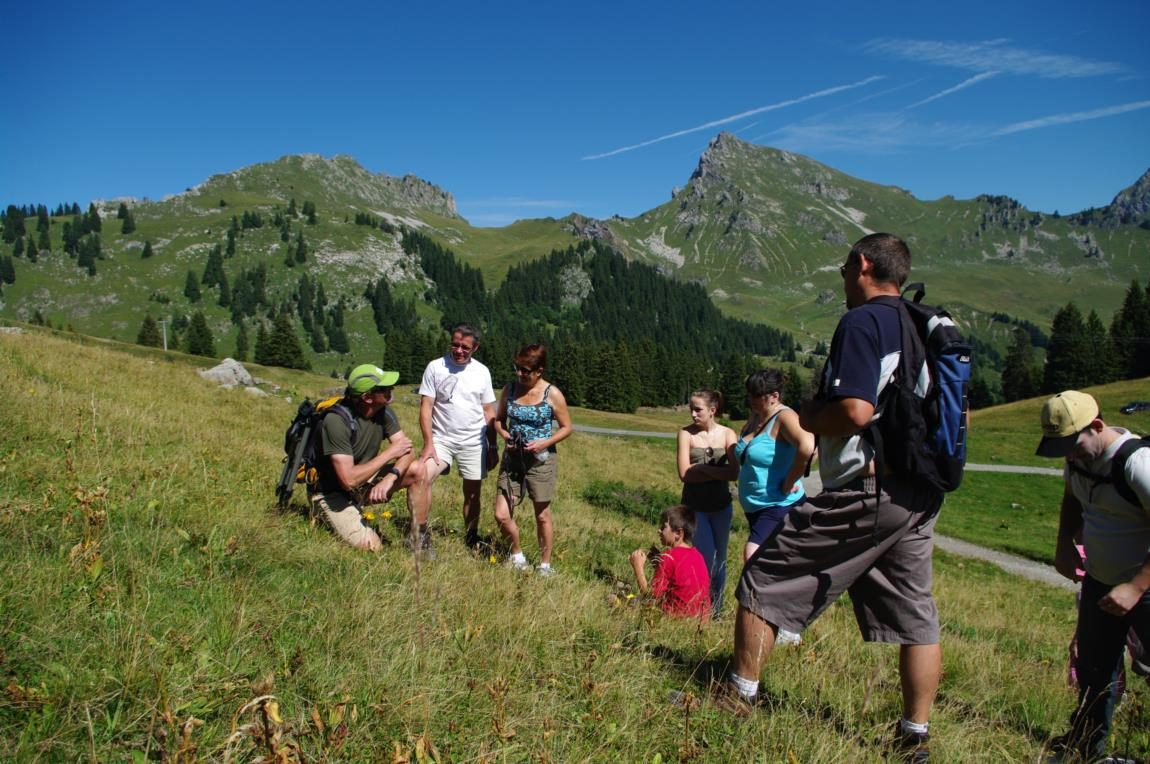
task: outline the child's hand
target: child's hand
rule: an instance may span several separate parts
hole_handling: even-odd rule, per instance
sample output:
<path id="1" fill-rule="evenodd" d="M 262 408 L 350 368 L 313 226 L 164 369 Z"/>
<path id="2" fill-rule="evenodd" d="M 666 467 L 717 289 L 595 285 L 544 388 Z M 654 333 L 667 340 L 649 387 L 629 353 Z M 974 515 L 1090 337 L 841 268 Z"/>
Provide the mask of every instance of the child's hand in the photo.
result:
<path id="1" fill-rule="evenodd" d="M 630 556 L 630 560 L 633 566 L 643 567 L 646 563 L 648 558 L 648 551 L 641 549 L 635 549 Z"/>

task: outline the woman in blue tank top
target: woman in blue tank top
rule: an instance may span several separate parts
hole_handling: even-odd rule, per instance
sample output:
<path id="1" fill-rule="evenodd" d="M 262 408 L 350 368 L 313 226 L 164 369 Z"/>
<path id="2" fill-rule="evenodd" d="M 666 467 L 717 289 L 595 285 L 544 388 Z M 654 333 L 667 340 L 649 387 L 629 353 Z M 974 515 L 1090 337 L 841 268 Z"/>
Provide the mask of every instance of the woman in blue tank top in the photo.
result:
<path id="1" fill-rule="evenodd" d="M 746 387 L 752 414 L 734 447 L 734 455 L 740 466 L 738 479 L 739 499 L 750 527 L 749 537 L 744 549 L 744 562 L 750 559 L 765 540 L 780 527 L 790 510 L 806 498 L 801 478 L 815 449 L 814 436 L 800 427 L 798 414 L 781 402 L 781 392 L 784 382 L 782 371 L 775 369 L 763 369 L 747 378 Z M 776 645 L 798 644 L 802 641 L 799 634 L 780 629 L 776 638 Z"/>
<path id="2" fill-rule="evenodd" d="M 750 535 L 744 550 L 744 561 L 750 558 L 762 543 L 782 522 L 789 510 L 805 498 L 801 478 L 814 451 L 814 436 L 800 427 L 797 413 L 782 403 L 780 395 L 784 380 L 782 372 L 776 369 L 763 369 L 747 378 L 746 387 L 752 414 L 735 445 L 735 456 L 740 466 L 738 479 L 739 499 L 750 526 Z"/>
<path id="3" fill-rule="evenodd" d="M 554 533 L 550 507 L 557 486 L 558 463 L 555 445 L 569 436 L 573 429 L 566 401 L 561 391 L 543 378 L 548 352 L 541 343 L 522 347 L 515 356 L 514 367 L 517 381 L 505 387 L 501 393 L 494 427 L 506 443 L 498 476 L 495 518 L 510 545 L 509 566 L 522 570 L 531 569 L 521 548 L 519 529 L 514 519 L 514 508 L 528 495 L 534 506 L 540 552 L 539 575 L 550 575 Z"/>

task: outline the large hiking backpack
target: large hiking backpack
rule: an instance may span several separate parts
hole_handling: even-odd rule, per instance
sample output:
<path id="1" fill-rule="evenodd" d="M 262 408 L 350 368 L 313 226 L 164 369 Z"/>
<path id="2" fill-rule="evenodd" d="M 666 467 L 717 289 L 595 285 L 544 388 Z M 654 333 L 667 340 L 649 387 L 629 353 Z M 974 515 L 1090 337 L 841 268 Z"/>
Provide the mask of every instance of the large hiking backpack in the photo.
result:
<path id="1" fill-rule="evenodd" d="M 897 369 L 879 397 L 875 420 L 863 434 L 875 446 L 877 475 L 889 474 L 910 481 L 925 482 L 942 492 L 954 491 L 961 484 L 966 457 L 966 443 L 972 351 L 945 310 L 920 303 L 926 291 L 922 283 L 907 285 L 902 297 L 880 297 L 873 300 L 895 307 L 899 313 L 902 348 Z M 914 294 L 910 300 L 905 295 L 912 290 Z"/>
<path id="2" fill-rule="evenodd" d="M 1119 495 L 1130 504 L 1146 509 L 1150 507 L 1143 507 L 1141 501 L 1130 485 L 1126 477 L 1125 468 L 1128 460 L 1138 449 L 1150 447 L 1150 436 L 1128 440 L 1119 447 L 1110 462 L 1110 475 L 1098 475 L 1081 466 L 1074 461 L 1067 461 L 1071 471 L 1088 478 L 1096 485 L 1101 484 L 1112 484 Z"/>
<path id="3" fill-rule="evenodd" d="M 295 483 L 304 483 L 314 487 L 318 477 L 318 464 L 320 457 L 320 426 L 323 419 L 328 413 L 336 413 L 342 417 L 349 427 L 352 445 L 354 445 L 357 432 L 356 419 L 351 410 L 342 403 L 343 398 L 336 396 L 314 403 L 305 398 L 285 433 L 284 442 L 284 467 L 276 487 L 277 504 L 281 508 L 289 507 Z"/>

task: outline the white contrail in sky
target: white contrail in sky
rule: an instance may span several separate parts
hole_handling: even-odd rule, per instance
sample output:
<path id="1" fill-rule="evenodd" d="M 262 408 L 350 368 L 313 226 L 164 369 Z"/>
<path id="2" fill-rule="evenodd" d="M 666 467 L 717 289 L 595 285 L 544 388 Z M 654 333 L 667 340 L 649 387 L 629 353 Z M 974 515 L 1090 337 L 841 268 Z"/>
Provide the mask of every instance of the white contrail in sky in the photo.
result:
<path id="1" fill-rule="evenodd" d="M 1133 111 L 1150 108 L 1150 99 L 1116 106 L 1080 112 L 1059 114 L 1028 121 L 1014 123 L 994 131 L 991 135 L 998 136 L 1047 127 L 1114 116 Z"/>
<path id="2" fill-rule="evenodd" d="M 995 76 L 1000 73 L 996 71 L 990 71 L 978 74 L 967 79 L 957 85 L 937 93 L 906 107 L 908 109 L 915 108 L 939 99 L 969 87 L 977 83 Z"/>
<path id="3" fill-rule="evenodd" d="M 972 43 L 926 40 L 892 39 L 875 39 L 866 44 L 863 50 L 897 58 L 980 72 L 998 71 L 1014 75 L 1027 75 L 1053 79 L 1119 75 L 1126 72 L 1126 67 L 1116 63 L 1086 59 L 1075 56 L 1045 53 L 1041 51 L 1012 47 L 1005 38 Z"/>
<path id="4" fill-rule="evenodd" d="M 884 78 L 876 75 L 852 84 L 838 86 L 818 91 L 793 99 L 753 109 L 715 120 L 693 127 L 677 131 L 635 144 L 622 147 L 603 153 L 581 157 L 583 161 L 600 159 L 623 153 L 696 132 L 709 129 L 765 112 L 776 110 L 814 99 L 861 87 Z"/>

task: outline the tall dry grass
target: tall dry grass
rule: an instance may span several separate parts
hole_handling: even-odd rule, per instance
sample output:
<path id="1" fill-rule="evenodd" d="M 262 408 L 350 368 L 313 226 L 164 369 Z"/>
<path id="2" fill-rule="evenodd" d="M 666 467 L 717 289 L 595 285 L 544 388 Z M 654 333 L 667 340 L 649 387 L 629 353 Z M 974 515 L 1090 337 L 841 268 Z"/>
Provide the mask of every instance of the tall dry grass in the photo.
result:
<path id="1" fill-rule="evenodd" d="M 588 506 L 580 493 L 594 479 L 675 488 L 670 444 L 577 435 L 561 447 L 561 488 L 555 503 L 558 577 L 523 576 L 466 552 L 460 543 L 460 490 L 454 476 L 439 481 L 433 510 L 440 560 L 417 568 L 399 543 L 404 513 L 399 502 L 377 513 L 388 546 L 377 556 L 346 549 L 301 513 L 277 514 L 271 506 L 283 431 L 301 394 L 316 394 L 332 380 L 280 371 L 253 372 L 275 378 L 282 390 L 269 398 L 220 389 L 199 378 L 186 360 L 27 333 L 0 335 L 1 430 L 0 475 L 0 662 L 7 680 L 0 697 L 0 759 L 27 761 L 266 760 L 519 762 L 628 761 L 882 761 L 890 724 L 899 712 L 895 649 L 861 643 L 847 602 L 838 603 L 806 633 L 802 648 L 779 651 L 763 674 L 767 704 L 750 722 L 740 723 L 703 705 L 668 703 L 672 691 L 699 698 L 731 653 L 731 619 L 704 625 L 666 620 L 649 609 L 608 597 L 628 574 L 626 551 L 653 543 L 653 528 Z M 1065 686 L 1065 648 L 1073 627 L 1073 603 L 1066 593 L 1015 579 L 985 565 L 938 554 L 935 585 L 943 620 L 945 672 L 932 727 L 938 761 L 1030 761 L 1069 713 L 1074 698 Z M 415 400 L 409 395 L 396 403 L 404 428 L 416 433 Z M 534 552 L 531 512 L 521 512 L 528 556 Z M 1120 729 L 1143 722 L 1128 700 Z M 485 508 L 482 531 L 496 532 L 489 509 Z"/>

